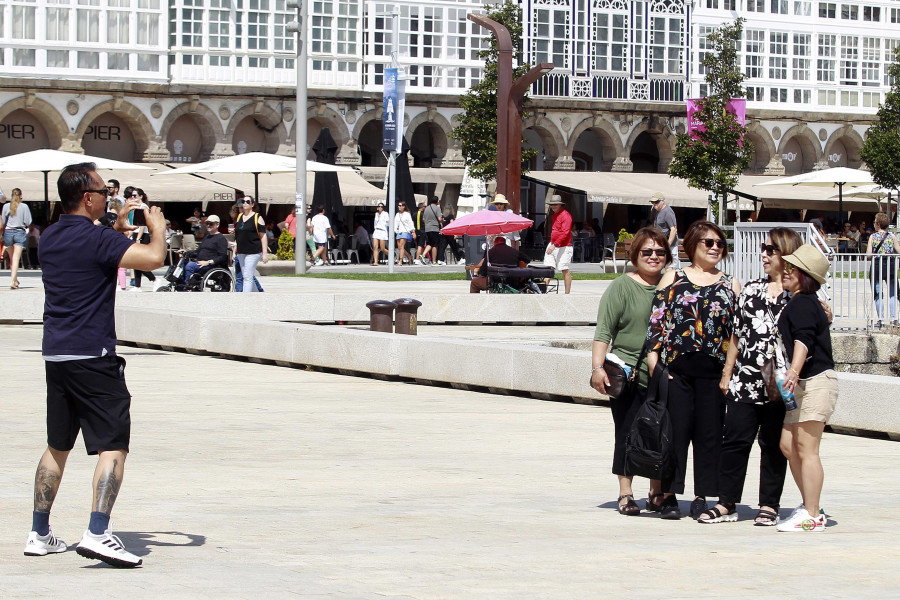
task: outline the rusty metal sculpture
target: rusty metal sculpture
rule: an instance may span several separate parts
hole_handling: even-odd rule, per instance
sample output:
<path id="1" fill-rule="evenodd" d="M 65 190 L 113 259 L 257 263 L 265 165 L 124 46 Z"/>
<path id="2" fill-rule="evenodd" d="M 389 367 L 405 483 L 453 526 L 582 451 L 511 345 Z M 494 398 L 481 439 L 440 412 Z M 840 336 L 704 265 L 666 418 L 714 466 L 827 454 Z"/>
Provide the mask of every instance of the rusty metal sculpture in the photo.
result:
<path id="1" fill-rule="evenodd" d="M 513 81 L 513 56 L 514 50 L 509 32 L 505 26 L 481 14 L 467 14 L 468 19 L 492 32 L 497 41 L 499 53 L 498 62 L 498 87 L 497 91 L 498 105 L 497 128 L 497 193 L 504 194 L 510 204 L 510 208 L 516 213 L 520 213 L 520 196 L 522 143 L 522 115 L 524 96 L 530 86 L 555 66 L 551 63 L 541 63 Z"/>

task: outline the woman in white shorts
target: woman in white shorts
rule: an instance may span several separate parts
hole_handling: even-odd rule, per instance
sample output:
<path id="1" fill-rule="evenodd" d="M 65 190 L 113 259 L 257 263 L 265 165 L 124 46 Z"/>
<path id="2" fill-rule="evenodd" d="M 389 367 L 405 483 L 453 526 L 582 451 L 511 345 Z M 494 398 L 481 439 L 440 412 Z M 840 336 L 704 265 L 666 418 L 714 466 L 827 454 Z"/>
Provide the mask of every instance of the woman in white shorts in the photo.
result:
<path id="1" fill-rule="evenodd" d="M 373 243 L 373 252 L 372 265 L 379 265 L 380 253 L 382 252 L 389 256 L 387 245 L 390 218 L 383 203 L 379 203 L 377 207 L 377 211 L 374 218 Z"/>
<path id="2" fill-rule="evenodd" d="M 835 373 L 828 319 L 816 293 L 825 280 L 829 267 L 828 259 L 812 245 L 804 244 L 793 253 L 782 257 L 784 262 L 783 289 L 791 293 L 791 297 L 778 319 L 778 330 L 783 353 L 789 363 L 782 389 L 793 393 L 796 407 L 786 412 L 780 446 L 788 460 L 793 477 L 800 489 L 803 502 L 788 519 L 777 525 L 777 530 L 784 532 L 812 532 L 825 531 L 826 517 L 820 510 L 820 499 L 824 476 L 819 450 L 824 427 L 834 411 L 838 394 L 838 381 Z"/>

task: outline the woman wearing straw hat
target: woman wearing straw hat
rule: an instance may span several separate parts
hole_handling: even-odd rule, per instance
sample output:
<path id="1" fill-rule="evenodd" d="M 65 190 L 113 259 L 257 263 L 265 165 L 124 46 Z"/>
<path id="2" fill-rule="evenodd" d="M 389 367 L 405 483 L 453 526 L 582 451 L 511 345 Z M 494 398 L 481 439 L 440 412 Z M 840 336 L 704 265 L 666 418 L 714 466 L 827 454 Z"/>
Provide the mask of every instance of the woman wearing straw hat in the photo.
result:
<path id="1" fill-rule="evenodd" d="M 816 295 L 828 272 L 829 263 L 826 257 L 812 245 L 804 244 L 793 253 L 782 258 L 785 263 L 782 281 L 784 289 L 792 294 L 791 298 L 779 317 L 778 328 L 783 354 L 790 363 L 783 384 L 784 391 L 793 393 L 796 407 L 786 413 L 781 440 L 781 448 L 789 463 L 793 477 L 800 489 L 803 502 L 788 519 L 777 526 L 779 532 L 813 532 L 824 531 L 827 517 L 820 513 L 820 498 L 824 476 L 819 454 L 819 447 L 826 422 L 834 411 L 838 395 L 838 382 L 835 374 L 828 318 Z"/>

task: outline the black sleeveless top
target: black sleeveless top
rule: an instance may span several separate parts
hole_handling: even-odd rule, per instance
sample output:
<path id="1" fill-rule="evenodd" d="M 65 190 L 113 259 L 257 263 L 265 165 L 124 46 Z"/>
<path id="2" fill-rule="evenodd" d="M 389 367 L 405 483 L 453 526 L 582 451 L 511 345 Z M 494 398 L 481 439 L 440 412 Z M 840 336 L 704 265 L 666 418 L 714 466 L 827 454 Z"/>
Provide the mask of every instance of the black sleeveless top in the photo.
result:
<path id="1" fill-rule="evenodd" d="M 239 215 L 235 227 L 235 238 L 237 249 L 237 254 L 261 254 L 262 250 L 262 245 L 258 234 L 262 233 L 259 228 L 258 215 L 255 213 L 251 213 L 248 219 L 244 220 L 244 214 Z"/>

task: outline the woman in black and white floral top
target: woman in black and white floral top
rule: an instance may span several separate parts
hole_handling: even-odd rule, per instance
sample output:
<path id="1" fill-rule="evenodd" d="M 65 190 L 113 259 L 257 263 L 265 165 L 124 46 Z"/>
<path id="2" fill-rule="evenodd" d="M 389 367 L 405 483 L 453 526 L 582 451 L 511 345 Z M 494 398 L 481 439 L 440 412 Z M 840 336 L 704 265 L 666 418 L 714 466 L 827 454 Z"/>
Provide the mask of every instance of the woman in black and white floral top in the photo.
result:
<path id="1" fill-rule="evenodd" d="M 781 256 L 793 253 L 803 243 L 797 232 L 786 228 L 776 228 L 771 230 L 760 254 L 766 276 L 746 283 L 738 299 L 735 317 L 734 332 L 719 387 L 727 397 L 723 440 L 719 466 L 719 504 L 698 519 L 702 524 L 737 521 L 736 503 L 740 502 L 753 442 L 757 437 L 761 449 L 759 503 L 760 509 L 753 524 L 761 526 L 776 525 L 787 465 L 787 461 L 779 447 L 786 406 L 780 398 L 768 399 L 761 372 L 764 363 L 775 359 L 776 327 L 777 320 L 789 297 L 782 287 L 783 262 Z"/>

